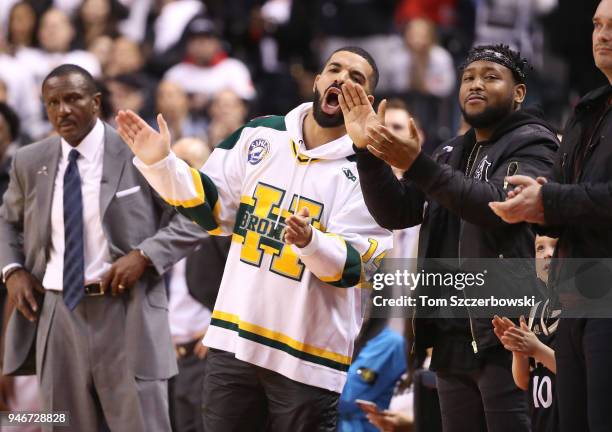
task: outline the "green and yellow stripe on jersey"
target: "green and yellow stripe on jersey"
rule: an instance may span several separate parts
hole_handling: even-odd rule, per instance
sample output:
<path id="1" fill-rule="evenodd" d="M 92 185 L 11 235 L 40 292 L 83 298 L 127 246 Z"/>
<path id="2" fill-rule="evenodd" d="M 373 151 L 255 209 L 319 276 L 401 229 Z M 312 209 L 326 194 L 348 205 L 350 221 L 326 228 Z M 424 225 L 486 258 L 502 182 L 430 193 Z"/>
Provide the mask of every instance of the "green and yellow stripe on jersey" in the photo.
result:
<path id="1" fill-rule="evenodd" d="M 280 350 L 297 358 L 341 371 L 347 371 L 351 363 L 351 357 L 300 342 L 282 333 L 240 320 L 240 318 L 236 315 L 216 310 L 212 313 L 211 325 L 233 331 L 237 332 L 239 337 L 249 340 L 256 343 Z"/>

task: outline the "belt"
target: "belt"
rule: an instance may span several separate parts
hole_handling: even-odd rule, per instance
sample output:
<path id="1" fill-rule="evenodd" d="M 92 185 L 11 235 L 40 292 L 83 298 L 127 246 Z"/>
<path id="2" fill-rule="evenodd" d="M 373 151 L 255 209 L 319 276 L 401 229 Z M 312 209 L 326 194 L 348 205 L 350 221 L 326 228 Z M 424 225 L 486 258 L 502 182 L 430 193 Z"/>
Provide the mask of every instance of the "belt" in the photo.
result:
<path id="1" fill-rule="evenodd" d="M 104 288 L 100 282 L 95 282 L 97 283 L 92 283 L 84 286 L 85 294 L 85 296 L 100 296 L 105 295 L 107 291 Z"/>
<path id="2" fill-rule="evenodd" d="M 175 347 L 176 357 L 179 359 L 186 357 L 193 354 L 194 349 L 197 343 L 201 343 L 201 338 L 199 338 L 183 344 L 176 344 Z"/>

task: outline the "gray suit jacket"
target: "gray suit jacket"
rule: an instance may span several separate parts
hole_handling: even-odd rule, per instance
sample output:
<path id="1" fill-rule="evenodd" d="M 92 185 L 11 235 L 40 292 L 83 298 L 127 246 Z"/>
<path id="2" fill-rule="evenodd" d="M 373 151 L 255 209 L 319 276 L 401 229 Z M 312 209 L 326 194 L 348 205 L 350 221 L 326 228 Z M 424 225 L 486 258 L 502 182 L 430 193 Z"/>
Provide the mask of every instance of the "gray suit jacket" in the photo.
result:
<path id="1" fill-rule="evenodd" d="M 178 372 L 168 326 L 168 304 L 162 274 L 189 252 L 206 236 L 200 228 L 161 202 L 132 163 L 133 155 L 112 127 L 105 124 L 105 143 L 99 205 L 103 229 L 109 244 L 109 252 L 113 261 L 136 248 L 142 249 L 153 263 L 129 294 L 126 313 L 126 352 L 136 377 L 143 379 L 167 379 Z M 0 269 L 11 263 L 20 263 L 42 282 L 50 249 L 51 208 L 53 188 L 61 150 L 60 137 L 52 137 L 19 149 L 14 158 L 10 176 L 10 183 L 0 210 Z M 37 324 L 28 322 L 19 311 L 14 311 L 10 318 L 5 338 L 3 373 L 13 375 L 33 374 L 42 365 L 42 355 L 35 355 L 36 332 L 42 332 L 45 341 L 49 328 L 37 328 Z M 140 191 L 118 198 L 115 193 L 139 186 Z"/>

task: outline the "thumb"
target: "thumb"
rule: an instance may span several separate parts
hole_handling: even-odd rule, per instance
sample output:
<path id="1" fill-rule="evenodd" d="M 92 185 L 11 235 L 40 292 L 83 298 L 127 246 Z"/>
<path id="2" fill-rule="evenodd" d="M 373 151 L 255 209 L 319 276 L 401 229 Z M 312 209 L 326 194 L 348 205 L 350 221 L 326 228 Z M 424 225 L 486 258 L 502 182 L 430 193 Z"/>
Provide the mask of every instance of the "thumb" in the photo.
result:
<path id="1" fill-rule="evenodd" d="M 419 134 L 413 117 L 410 117 L 409 126 L 409 130 L 410 136 L 414 139 L 418 139 Z"/>
<path id="2" fill-rule="evenodd" d="M 387 101 L 388 100 L 384 99 L 379 103 L 377 114 L 378 119 L 380 123 L 384 125 L 385 123 L 385 117 L 386 111 Z"/>
<path id="3" fill-rule="evenodd" d="M 298 211 L 298 215 L 304 217 L 309 217 L 309 211 L 307 207 L 303 207 Z"/>
<path id="4" fill-rule="evenodd" d="M 543 185 L 547 183 L 547 179 L 544 177 L 537 177 L 536 180 L 540 185 Z"/>
<path id="5" fill-rule="evenodd" d="M 162 136 L 165 142 L 170 142 L 170 134 L 169 129 L 167 123 L 163 117 L 163 116 L 160 112 L 157 116 L 157 122 L 159 127 L 160 133 Z"/>

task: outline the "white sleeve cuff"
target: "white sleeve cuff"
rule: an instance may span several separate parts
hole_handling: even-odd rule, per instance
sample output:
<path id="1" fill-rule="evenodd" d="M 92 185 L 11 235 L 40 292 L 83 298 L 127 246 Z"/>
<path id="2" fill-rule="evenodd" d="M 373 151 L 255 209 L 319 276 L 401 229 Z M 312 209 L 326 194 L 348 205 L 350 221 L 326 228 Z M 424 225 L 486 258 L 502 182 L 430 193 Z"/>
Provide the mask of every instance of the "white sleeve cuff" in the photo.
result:
<path id="1" fill-rule="evenodd" d="M 309 256 L 314 254 L 318 251 L 320 243 L 319 235 L 324 235 L 316 228 L 312 227 L 312 238 L 309 244 L 302 248 L 295 245 L 291 245 L 294 252 L 299 256 Z"/>
<path id="2" fill-rule="evenodd" d="M 2 276 L 2 280 L 5 280 L 5 277 L 8 271 L 14 268 L 19 267 L 19 268 L 23 267 L 21 264 L 17 263 L 13 263 L 6 265 L 1 271 Z"/>
<path id="3" fill-rule="evenodd" d="M 162 159 L 150 165 L 148 165 L 141 160 L 135 155 L 133 159 L 133 163 L 138 169 L 153 170 L 165 167 L 167 163 L 176 157 L 174 153 L 171 150 L 168 155 Z"/>

